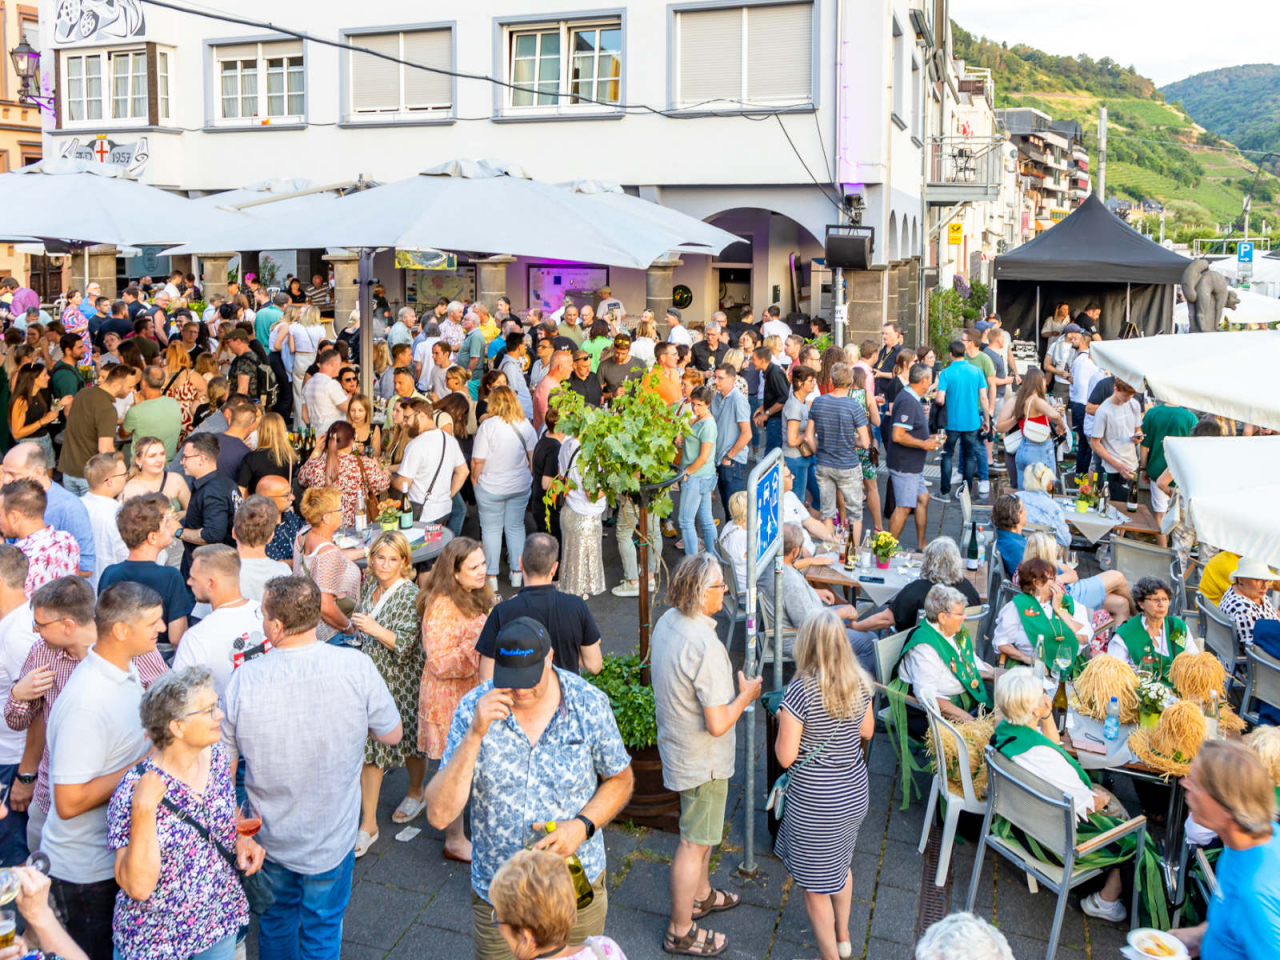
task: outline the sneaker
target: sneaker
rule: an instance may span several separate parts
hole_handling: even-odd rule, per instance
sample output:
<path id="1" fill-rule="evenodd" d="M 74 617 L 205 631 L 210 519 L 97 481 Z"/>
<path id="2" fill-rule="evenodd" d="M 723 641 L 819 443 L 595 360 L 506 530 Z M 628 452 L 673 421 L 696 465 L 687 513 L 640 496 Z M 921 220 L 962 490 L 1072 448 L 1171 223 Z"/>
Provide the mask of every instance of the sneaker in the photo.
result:
<path id="1" fill-rule="evenodd" d="M 1116 923 L 1123 922 L 1128 918 L 1129 912 L 1120 901 L 1107 901 L 1101 898 L 1100 893 L 1096 892 L 1082 899 L 1080 903 L 1082 912 L 1091 917 Z"/>
<path id="2" fill-rule="evenodd" d="M 676 527 L 672 524 L 665 522 L 662 525 L 662 534 L 666 537 L 676 537 L 679 535 Z"/>
<path id="3" fill-rule="evenodd" d="M 498 578 L 495 576 L 489 576 L 486 578 L 488 587 L 492 592 L 497 593 L 499 588 L 498 585 Z"/>
<path id="4" fill-rule="evenodd" d="M 637 597 L 639 594 L 639 588 L 638 581 L 624 581 L 611 589 L 612 594 L 619 597 Z"/>
<path id="5" fill-rule="evenodd" d="M 950 492 L 944 493 L 941 492 L 931 495 L 931 501 L 946 503 L 952 502 L 953 497 Z"/>
<path id="6" fill-rule="evenodd" d="M 512 587 L 518 589 L 522 587 L 522 574 L 519 572 L 512 572 L 510 575 L 510 582 Z"/>
<path id="7" fill-rule="evenodd" d="M 951 479 L 951 486 L 959 486 L 964 483 L 964 479 L 962 475 L 959 471 L 953 471 Z"/>
<path id="8" fill-rule="evenodd" d="M 990 481 L 979 481 L 978 492 L 980 497 L 988 497 L 990 493 Z"/>

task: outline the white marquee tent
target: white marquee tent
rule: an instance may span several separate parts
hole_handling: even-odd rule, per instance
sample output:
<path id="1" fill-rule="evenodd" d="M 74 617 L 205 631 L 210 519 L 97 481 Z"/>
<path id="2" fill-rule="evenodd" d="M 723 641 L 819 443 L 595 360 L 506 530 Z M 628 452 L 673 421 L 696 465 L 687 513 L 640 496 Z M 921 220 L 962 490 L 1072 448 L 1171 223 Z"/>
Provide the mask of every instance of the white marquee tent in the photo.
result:
<path id="1" fill-rule="evenodd" d="M 1280 570 L 1280 437 L 1180 437 L 1166 439 L 1164 448 L 1169 468 L 1200 540 L 1243 556 L 1262 560 Z"/>
<path id="2" fill-rule="evenodd" d="M 1102 368 L 1140 389 L 1144 379 L 1152 395 L 1163 401 L 1265 427 L 1280 430 L 1280 391 L 1274 388 L 1280 352 L 1280 331 L 1244 331 L 1164 335 L 1093 343 L 1091 350 L 1094 361 Z"/>

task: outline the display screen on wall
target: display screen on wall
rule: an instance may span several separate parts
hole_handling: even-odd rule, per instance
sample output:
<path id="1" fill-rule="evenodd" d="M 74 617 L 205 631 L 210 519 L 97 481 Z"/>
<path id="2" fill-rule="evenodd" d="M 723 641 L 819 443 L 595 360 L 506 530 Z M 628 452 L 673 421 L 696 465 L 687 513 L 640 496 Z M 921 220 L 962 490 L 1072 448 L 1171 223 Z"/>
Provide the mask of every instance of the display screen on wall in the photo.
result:
<path id="1" fill-rule="evenodd" d="M 552 264 L 529 264 L 527 270 L 528 307 L 554 311 L 561 308 L 565 294 L 572 296 L 576 305 L 594 304 L 596 291 L 609 284 L 609 267 L 602 266 Z"/>
<path id="2" fill-rule="evenodd" d="M 433 303 L 439 297 L 470 303 L 476 299 L 476 280 L 475 267 L 471 265 L 463 265 L 454 270 L 429 270 L 405 269 L 405 299 L 407 303 Z"/>

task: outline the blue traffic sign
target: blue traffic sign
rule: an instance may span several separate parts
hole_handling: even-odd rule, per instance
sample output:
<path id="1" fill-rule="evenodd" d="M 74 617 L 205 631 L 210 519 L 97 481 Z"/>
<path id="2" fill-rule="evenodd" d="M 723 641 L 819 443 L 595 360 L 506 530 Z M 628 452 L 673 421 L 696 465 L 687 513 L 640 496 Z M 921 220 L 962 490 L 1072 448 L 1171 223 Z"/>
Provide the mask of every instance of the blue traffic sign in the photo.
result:
<path id="1" fill-rule="evenodd" d="M 1253 260 L 1254 244 L 1250 241 L 1240 241 L 1237 246 L 1238 263 L 1251 263 Z"/>
<path id="2" fill-rule="evenodd" d="M 753 507 L 756 536 L 755 562 L 759 565 L 781 535 L 780 505 L 781 501 L 781 463 L 780 458 L 765 474 L 760 477 L 756 486 Z"/>

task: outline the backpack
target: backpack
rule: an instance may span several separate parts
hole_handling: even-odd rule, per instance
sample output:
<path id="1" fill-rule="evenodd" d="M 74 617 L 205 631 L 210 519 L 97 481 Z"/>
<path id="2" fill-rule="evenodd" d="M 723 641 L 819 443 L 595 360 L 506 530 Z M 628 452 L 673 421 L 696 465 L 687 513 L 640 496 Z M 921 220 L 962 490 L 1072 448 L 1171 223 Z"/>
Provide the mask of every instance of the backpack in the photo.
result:
<path id="1" fill-rule="evenodd" d="M 273 370 L 268 363 L 258 362 L 256 366 L 257 375 L 258 395 L 264 410 L 274 410 L 279 398 L 279 386 Z"/>

